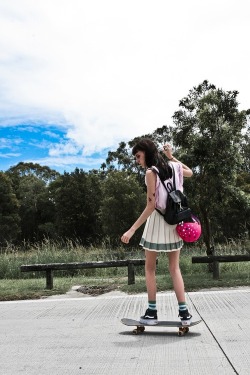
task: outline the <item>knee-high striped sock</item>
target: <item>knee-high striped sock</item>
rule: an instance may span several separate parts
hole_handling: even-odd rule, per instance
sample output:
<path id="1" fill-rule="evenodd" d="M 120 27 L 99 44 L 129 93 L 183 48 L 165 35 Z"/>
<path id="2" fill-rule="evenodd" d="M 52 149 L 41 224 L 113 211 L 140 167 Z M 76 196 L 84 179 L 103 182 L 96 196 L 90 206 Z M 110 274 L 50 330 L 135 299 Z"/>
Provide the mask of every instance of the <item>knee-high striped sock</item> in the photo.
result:
<path id="1" fill-rule="evenodd" d="M 152 310 L 157 310 L 156 305 L 156 301 L 148 301 L 148 308 Z"/>

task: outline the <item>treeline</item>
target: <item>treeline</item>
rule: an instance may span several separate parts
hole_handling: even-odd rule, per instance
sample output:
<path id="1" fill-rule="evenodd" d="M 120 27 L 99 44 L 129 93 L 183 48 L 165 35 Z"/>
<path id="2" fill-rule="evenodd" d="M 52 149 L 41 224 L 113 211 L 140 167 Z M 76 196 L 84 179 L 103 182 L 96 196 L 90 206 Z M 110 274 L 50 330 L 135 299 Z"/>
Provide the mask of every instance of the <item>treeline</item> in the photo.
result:
<path id="1" fill-rule="evenodd" d="M 76 168 L 74 172 L 60 174 L 46 167 L 30 163 L 20 163 L 4 173 L 0 173 L 0 229 L 0 241 L 2 246 L 9 242 L 16 243 L 40 241 L 44 238 L 59 239 L 71 239 L 85 245 L 98 244 L 107 239 L 115 246 L 123 231 L 130 226 L 131 222 L 136 219 L 139 212 L 143 210 L 145 203 L 145 193 L 132 173 L 129 177 L 126 172 L 113 171 L 105 172 L 95 170 L 88 172 Z"/>
<path id="2" fill-rule="evenodd" d="M 130 150 L 138 139 L 136 138 L 127 143 L 121 142 L 116 151 L 109 152 L 106 162 L 101 165 L 99 170 L 84 171 L 76 168 L 74 172 L 61 174 L 47 167 L 31 163 L 20 163 L 4 172 L 0 172 L 0 245 L 5 247 L 7 243 L 20 244 L 39 241 L 45 238 L 76 240 L 86 245 L 100 244 L 104 241 L 110 241 L 112 247 L 120 243 L 120 237 L 140 215 L 146 203 L 144 180 L 144 171 L 135 164 Z M 250 197 L 250 181 L 249 110 L 239 111 L 237 99 L 238 92 L 224 91 L 206 81 L 191 90 L 187 96 L 180 101 L 178 110 L 173 114 L 173 125 L 160 127 L 150 134 L 141 135 L 152 139 L 160 146 L 168 140 L 174 145 L 175 156 L 193 169 L 194 175 L 191 179 L 185 180 L 184 189 L 193 210 L 202 221 L 203 234 L 200 240 L 204 242 L 209 252 L 214 242 L 221 242 L 247 236 L 249 231 Z M 131 245 L 137 244 L 143 228 L 141 228 L 132 240 Z"/>

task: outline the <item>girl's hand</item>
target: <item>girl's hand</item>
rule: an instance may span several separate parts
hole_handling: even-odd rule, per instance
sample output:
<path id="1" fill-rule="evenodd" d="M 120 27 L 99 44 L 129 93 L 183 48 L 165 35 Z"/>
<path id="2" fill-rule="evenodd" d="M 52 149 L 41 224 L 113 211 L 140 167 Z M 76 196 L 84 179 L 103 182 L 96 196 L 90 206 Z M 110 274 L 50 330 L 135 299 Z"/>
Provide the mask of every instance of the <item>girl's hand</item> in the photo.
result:
<path id="1" fill-rule="evenodd" d="M 167 143 L 163 146 L 163 151 L 164 153 L 168 158 L 169 159 L 171 160 L 173 157 L 172 152 L 172 148 L 171 144 Z"/>
<path id="2" fill-rule="evenodd" d="M 121 241 L 124 243 L 128 244 L 131 237 L 134 235 L 135 231 L 135 230 L 131 228 L 126 232 L 125 232 L 121 238 Z"/>

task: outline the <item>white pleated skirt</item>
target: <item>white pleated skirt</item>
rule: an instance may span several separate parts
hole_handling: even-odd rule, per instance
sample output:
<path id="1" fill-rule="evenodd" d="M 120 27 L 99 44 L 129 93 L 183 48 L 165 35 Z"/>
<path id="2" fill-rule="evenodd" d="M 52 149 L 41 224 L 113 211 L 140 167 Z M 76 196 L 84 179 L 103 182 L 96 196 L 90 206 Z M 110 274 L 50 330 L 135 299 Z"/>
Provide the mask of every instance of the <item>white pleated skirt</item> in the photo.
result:
<path id="1" fill-rule="evenodd" d="M 146 250 L 150 251 L 163 252 L 168 252 L 177 251 L 181 249 L 183 245 L 183 241 L 176 231 L 176 225 L 170 225 L 166 223 L 162 215 L 160 215 L 155 209 L 154 211 L 147 220 L 145 226 L 142 237 L 140 242 L 140 246 L 141 246 Z"/>

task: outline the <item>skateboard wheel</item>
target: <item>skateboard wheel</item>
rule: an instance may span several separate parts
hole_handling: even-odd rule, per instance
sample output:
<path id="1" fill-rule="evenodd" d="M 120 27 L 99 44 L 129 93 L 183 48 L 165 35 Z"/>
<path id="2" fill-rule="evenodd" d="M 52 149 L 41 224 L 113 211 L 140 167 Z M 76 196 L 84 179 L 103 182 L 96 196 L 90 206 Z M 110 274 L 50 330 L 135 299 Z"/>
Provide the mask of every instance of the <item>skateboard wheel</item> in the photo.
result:
<path id="1" fill-rule="evenodd" d="M 187 327 L 180 327 L 179 329 L 178 336 L 185 336 L 183 335 L 189 332 L 189 328 Z"/>
<path id="2" fill-rule="evenodd" d="M 140 326 L 139 328 L 138 326 L 138 330 L 141 334 L 142 333 L 145 331 L 145 327 L 144 326 Z"/>
<path id="3" fill-rule="evenodd" d="M 143 333 L 145 331 L 145 327 L 143 326 L 138 326 L 137 328 L 133 330 L 133 334 L 137 335 L 138 334 Z"/>

